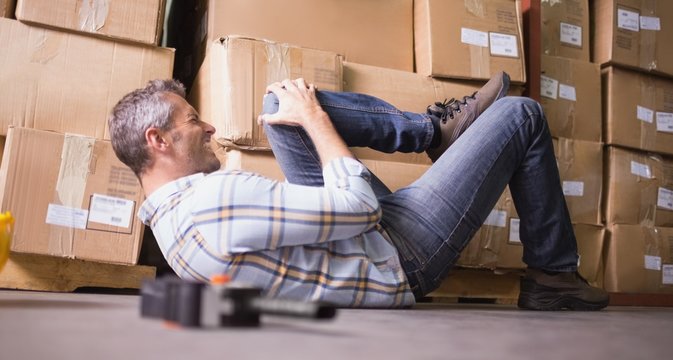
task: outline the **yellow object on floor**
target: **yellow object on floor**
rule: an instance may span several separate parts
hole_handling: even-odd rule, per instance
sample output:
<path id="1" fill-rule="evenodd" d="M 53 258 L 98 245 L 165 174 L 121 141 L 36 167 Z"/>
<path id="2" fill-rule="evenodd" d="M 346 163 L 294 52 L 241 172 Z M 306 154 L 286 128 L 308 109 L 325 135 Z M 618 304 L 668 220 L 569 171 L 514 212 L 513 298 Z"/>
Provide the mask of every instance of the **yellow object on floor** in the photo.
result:
<path id="1" fill-rule="evenodd" d="M 5 264 L 9 256 L 11 240 L 13 231 L 14 219 L 9 211 L 0 214 L 0 272 Z"/>

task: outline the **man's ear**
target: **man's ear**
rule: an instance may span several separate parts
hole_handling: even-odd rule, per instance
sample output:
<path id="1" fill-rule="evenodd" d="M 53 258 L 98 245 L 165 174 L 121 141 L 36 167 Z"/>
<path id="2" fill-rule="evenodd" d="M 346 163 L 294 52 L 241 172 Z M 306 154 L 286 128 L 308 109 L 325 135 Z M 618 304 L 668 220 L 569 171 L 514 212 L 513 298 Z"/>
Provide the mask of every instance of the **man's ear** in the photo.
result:
<path id="1" fill-rule="evenodd" d="M 168 142 L 165 140 L 163 132 L 156 128 L 150 126 L 145 132 L 145 138 L 147 142 L 148 146 L 156 151 L 162 152 L 166 150 L 168 146 Z"/>

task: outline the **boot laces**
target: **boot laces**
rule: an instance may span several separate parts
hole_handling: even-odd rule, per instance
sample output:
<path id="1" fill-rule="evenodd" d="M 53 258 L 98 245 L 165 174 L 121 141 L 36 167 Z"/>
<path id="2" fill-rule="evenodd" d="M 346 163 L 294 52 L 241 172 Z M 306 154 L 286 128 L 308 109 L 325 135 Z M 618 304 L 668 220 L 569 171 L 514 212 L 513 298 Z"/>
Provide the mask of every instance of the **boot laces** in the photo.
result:
<path id="1" fill-rule="evenodd" d="M 446 99 L 442 102 L 436 102 L 435 106 L 441 109 L 440 111 L 441 113 L 440 118 L 442 123 L 446 123 L 449 118 L 453 120 L 455 116 L 454 113 L 461 113 L 462 110 L 461 107 L 467 106 L 467 101 L 470 99 L 474 100 L 477 93 L 476 91 L 471 95 L 463 96 L 462 100 L 458 100 L 455 98 L 451 98 L 450 100 L 446 100 Z"/>

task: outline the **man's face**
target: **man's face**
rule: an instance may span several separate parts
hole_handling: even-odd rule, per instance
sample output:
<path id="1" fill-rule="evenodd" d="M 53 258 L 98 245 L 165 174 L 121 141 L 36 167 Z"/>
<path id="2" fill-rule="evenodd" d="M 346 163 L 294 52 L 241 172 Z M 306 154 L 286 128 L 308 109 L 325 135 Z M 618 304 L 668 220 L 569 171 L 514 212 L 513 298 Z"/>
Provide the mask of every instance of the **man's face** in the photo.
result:
<path id="1" fill-rule="evenodd" d="M 172 126 L 167 135 L 173 146 L 174 155 L 178 164 L 186 174 L 192 174 L 201 172 L 208 173 L 218 170 L 221 165 L 219 161 L 215 155 L 210 143 L 211 137 L 215 132 L 215 128 L 209 124 L 200 120 L 198 113 L 195 110 L 184 98 L 172 93 L 166 93 L 165 95 L 173 105 L 173 111 L 171 121 Z"/>

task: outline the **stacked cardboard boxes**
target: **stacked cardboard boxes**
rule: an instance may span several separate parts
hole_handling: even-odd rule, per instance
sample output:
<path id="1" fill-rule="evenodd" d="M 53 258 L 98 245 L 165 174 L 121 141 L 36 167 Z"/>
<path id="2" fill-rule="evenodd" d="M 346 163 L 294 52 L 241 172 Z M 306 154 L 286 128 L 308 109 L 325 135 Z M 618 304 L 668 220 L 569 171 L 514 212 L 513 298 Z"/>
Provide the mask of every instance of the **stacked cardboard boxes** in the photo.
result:
<path id="1" fill-rule="evenodd" d="M 673 47 L 668 39 L 673 35 L 673 3 L 663 0 L 594 0 L 591 5 L 595 28 L 593 50 L 594 60 L 602 66 L 604 131 L 604 140 L 607 146 L 605 161 L 606 173 L 606 193 L 603 204 L 609 240 L 606 253 L 605 288 L 613 292 L 636 293 L 673 293 L 673 259 L 670 252 L 673 226 L 673 87 Z"/>
<path id="2" fill-rule="evenodd" d="M 14 18 L 14 12 L 16 3 L 15 0 L 0 0 L 0 17 L 10 18 Z"/>
<path id="3" fill-rule="evenodd" d="M 144 228 L 135 215 L 145 196 L 133 172 L 117 159 L 108 140 L 107 117 L 112 107 L 122 96 L 156 78 L 170 78 L 173 71 L 174 51 L 154 46 L 159 38 L 159 25 L 163 20 L 164 1 L 88 2 L 18 0 L 16 15 L 21 21 L 0 18 L 0 60 L 0 82 L 4 85 L 0 91 L 0 133 L 6 140 L 0 172 L 0 203 L 2 209 L 11 211 L 16 220 L 12 251 L 18 253 L 36 254 L 122 264 L 137 264 Z"/>

